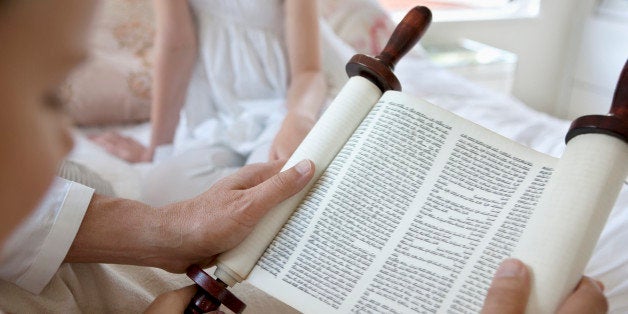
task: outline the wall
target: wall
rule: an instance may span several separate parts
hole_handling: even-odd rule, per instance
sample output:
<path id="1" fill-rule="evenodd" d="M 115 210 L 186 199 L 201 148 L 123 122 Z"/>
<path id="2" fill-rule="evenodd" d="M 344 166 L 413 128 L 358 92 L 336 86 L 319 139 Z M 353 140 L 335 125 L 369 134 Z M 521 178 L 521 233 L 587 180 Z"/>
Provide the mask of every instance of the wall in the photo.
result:
<path id="1" fill-rule="evenodd" d="M 587 114 L 600 114 L 607 113 L 614 93 L 618 78 L 628 56 L 628 20 L 627 16 L 617 17 L 606 14 L 595 14 L 587 19 L 582 37 L 575 64 L 569 68 L 573 74 L 573 79 L 569 81 L 570 85 L 565 91 L 564 102 L 570 104 L 563 108 L 561 115 L 572 118 Z M 626 8 L 625 12 L 628 16 L 628 2 L 626 2 Z"/>
<path id="2" fill-rule="evenodd" d="M 424 40 L 425 43 L 443 43 L 452 42 L 460 38 L 468 38 L 516 53 L 519 59 L 513 87 L 513 94 L 533 108 L 552 114 L 562 113 L 564 105 L 558 102 L 564 89 L 568 86 L 571 73 L 568 68 L 574 64 L 577 53 L 583 22 L 590 13 L 596 0 L 542 0 L 539 16 L 535 18 L 507 20 L 463 22 L 451 22 L 433 23 Z"/>

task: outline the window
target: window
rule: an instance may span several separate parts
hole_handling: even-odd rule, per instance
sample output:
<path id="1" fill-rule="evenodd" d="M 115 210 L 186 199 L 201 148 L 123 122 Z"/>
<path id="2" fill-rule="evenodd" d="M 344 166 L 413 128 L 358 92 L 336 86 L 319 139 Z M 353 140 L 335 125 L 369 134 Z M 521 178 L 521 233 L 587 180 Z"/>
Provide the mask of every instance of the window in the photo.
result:
<path id="1" fill-rule="evenodd" d="M 400 21 L 408 10 L 412 7 L 419 5 L 427 6 L 433 11 L 433 20 L 437 22 L 460 21 L 486 20 L 505 19 L 534 17 L 538 15 L 540 4 L 540 0 L 379 0 L 382 6 L 390 12 L 396 22 Z"/>

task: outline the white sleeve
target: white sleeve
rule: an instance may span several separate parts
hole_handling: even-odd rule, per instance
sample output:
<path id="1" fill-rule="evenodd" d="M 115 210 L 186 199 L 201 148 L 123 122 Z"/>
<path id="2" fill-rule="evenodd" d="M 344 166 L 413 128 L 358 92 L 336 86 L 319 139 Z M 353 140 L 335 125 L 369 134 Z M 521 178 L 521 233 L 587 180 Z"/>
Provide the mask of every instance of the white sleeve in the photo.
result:
<path id="1" fill-rule="evenodd" d="M 0 253 L 0 278 L 13 283 L 35 294 L 39 294 L 48 283 L 56 272 L 63 261 L 77 233 L 93 194 L 94 190 L 80 184 L 60 178 L 56 178 L 46 195 L 38 207 L 11 235 L 6 242 Z"/>

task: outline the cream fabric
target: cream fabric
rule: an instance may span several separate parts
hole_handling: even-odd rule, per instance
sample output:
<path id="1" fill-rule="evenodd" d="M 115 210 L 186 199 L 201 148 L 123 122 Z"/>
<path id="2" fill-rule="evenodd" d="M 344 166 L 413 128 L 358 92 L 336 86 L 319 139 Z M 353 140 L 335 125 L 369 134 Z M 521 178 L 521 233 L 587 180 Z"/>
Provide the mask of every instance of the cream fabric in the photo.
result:
<path id="1" fill-rule="evenodd" d="M 0 281 L 0 308 L 10 313 L 142 313 L 156 296 L 164 292 L 180 288 L 192 284 L 191 280 L 182 274 L 171 274 L 159 269 L 133 266 L 100 264 L 63 264 L 45 289 L 37 296 L 4 281 Z M 297 313 L 294 309 L 272 298 L 248 284 L 242 283 L 233 288 L 232 292 L 244 301 L 247 305 L 246 313 Z M 224 312 L 230 312 L 223 308 Z"/>
<path id="2" fill-rule="evenodd" d="M 39 295 L 35 295 L 12 284 L 4 281 L 0 281 L 0 308 L 11 313 L 141 313 L 156 296 L 163 292 L 185 286 L 190 283 L 183 276 L 168 274 L 163 271 L 155 269 L 129 266 L 97 264 L 63 264 L 54 275 L 48 284 Z"/>
<path id="3" fill-rule="evenodd" d="M 151 0 L 104 0 L 94 22 L 94 27 L 89 45 L 90 55 L 88 61 L 72 73 L 61 90 L 61 96 L 67 104 L 69 114 L 79 126 L 129 123 L 148 120 L 150 114 L 152 75 L 152 53 L 154 29 L 154 20 Z"/>
<path id="4" fill-rule="evenodd" d="M 68 160 L 64 160 L 58 170 L 57 173 L 59 177 L 90 187 L 95 190 L 95 193 L 112 197 L 115 196 L 112 185 L 95 172 L 83 165 L 73 161 Z"/>

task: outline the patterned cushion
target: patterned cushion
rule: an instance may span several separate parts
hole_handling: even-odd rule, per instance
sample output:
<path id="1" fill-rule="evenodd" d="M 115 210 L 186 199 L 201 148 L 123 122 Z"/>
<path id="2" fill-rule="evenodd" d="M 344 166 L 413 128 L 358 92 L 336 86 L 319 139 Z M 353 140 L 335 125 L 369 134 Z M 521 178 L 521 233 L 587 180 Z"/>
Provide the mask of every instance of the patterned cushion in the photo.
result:
<path id="1" fill-rule="evenodd" d="M 90 41 L 91 55 L 88 61 L 71 75 L 61 90 L 61 96 L 67 102 L 70 114 L 78 125 L 95 125 L 127 123 L 148 120 L 150 111 L 152 49 L 154 29 L 152 6 L 149 0 L 109 0 L 103 2 L 94 23 L 95 30 Z"/>

